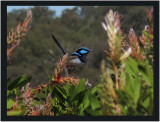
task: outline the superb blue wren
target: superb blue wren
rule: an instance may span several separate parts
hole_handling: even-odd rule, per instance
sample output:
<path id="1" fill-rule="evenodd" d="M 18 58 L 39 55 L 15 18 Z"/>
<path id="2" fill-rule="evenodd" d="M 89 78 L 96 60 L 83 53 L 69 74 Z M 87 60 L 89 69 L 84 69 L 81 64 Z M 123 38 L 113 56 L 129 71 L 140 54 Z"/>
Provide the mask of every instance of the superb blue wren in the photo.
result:
<path id="1" fill-rule="evenodd" d="M 76 51 L 70 54 L 69 55 L 68 60 L 66 66 L 67 69 L 71 69 L 76 68 L 74 67 L 81 65 L 79 64 L 84 64 L 86 61 L 86 57 L 88 53 L 92 51 L 93 50 L 89 50 L 89 49 L 85 47 L 82 47 L 80 48 Z M 55 42 L 61 51 L 62 51 L 63 55 L 67 54 L 66 53 L 57 40 L 53 34 L 52 33 L 52 37 Z"/>

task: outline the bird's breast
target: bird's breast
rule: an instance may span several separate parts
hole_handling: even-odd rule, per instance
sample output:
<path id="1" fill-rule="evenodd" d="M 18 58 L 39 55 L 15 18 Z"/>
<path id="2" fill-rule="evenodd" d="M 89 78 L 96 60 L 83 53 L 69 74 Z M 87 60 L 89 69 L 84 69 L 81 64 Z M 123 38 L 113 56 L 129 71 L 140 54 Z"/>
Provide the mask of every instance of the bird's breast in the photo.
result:
<path id="1" fill-rule="evenodd" d="M 82 64 L 81 60 L 78 58 L 76 58 L 71 60 L 68 62 L 75 64 Z"/>
<path id="2" fill-rule="evenodd" d="M 80 71 L 80 70 L 82 67 L 84 63 L 78 58 L 80 57 L 74 56 L 70 56 L 68 59 L 66 66 L 66 67 L 70 73 L 73 72 L 71 73 L 75 72 L 74 73 L 78 71 Z"/>

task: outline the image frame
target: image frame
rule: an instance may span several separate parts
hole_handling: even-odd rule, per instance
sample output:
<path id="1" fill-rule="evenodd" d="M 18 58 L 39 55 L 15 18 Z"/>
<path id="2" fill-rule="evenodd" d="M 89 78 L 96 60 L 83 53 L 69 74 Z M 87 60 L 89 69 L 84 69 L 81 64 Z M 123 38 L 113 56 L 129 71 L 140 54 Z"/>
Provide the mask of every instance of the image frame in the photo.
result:
<path id="1" fill-rule="evenodd" d="M 1 41 L 1 71 L 1 115 L 2 121 L 23 121 L 30 120 L 35 121 L 33 120 L 40 121 L 90 121 L 114 121 L 119 120 L 124 121 L 131 120 L 133 121 L 138 120 L 143 121 L 154 121 L 159 120 L 159 1 L 1 1 Z M 155 29 L 154 36 L 154 87 L 154 115 L 152 116 L 77 116 L 69 115 L 71 116 L 66 115 L 60 116 L 12 116 L 7 116 L 7 95 L 6 97 L 7 91 L 7 82 L 6 84 L 7 78 L 7 53 L 6 55 L 7 49 L 7 43 L 3 40 L 7 40 L 7 6 L 54 6 L 97 6 L 95 5 L 101 6 L 153 6 L 154 8 L 154 31 Z"/>

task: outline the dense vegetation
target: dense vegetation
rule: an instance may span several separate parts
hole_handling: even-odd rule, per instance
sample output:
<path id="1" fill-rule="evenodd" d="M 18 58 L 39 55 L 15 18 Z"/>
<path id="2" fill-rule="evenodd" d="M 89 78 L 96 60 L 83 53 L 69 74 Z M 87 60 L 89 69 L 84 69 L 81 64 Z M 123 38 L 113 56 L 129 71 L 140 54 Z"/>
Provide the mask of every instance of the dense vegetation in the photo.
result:
<path id="1" fill-rule="evenodd" d="M 17 21 L 21 21 L 25 18 L 24 22 L 19 24 L 7 37 L 7 60 L 8 64 L 7 69 L 7 115 L 30 115 L 34 116 L 43 115 L 64 115 L 62 114 L 76 115 L 153 115 L 153 98 L 153 70 L 153 46 L 154 38 L 153 34 L 154 30 L 153 18 L 153 9 L 145 9 L 148 7 L 124 7 L 76 7 L 71 10 L 64 10 L 61 17 L 55 17 L 55 12 L 50 10 L 46 7 L 35 7 L 27 12 L 27 16 L 25 19 L 26 11 L 24 10 L 18 10 L 8 13 L 8 32 L 10 32 L 10 28 L 15 28 L 14 25 L 17 25 Z M 88 55 L 87 62 L 82 70 L 74 76 L 61 75 L 64 71 L 68 56 L 66 53 L 62 58 L 61 53 L 54 43 L 51 37 L 52 32 L 62 43 L 62 45 L 68 52 L 72 52 L 81 46 L 85 46 L 94 50 L 93 54 Z"/>

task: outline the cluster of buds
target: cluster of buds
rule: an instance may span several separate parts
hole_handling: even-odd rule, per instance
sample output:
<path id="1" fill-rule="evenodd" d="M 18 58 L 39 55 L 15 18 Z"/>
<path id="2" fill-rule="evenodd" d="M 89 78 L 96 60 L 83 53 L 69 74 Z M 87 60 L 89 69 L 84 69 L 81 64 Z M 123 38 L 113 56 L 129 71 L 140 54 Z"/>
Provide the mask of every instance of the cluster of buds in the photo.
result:
<path id="1" fill-rule="evenodd" d="M 46 103 L 44 105 L 44 109 L 43 114 L 46 115 L 53 115 L 55 113 L 51 113 L 52 99 L 51 93 L 49 93 L 47 97 Z"/>
<path id="2" fill-rule="evenodd" d="M 53 78 L 52 81 L 57 82 L 59 82 L 61 78 L 61 71 L 62 73 L 64 68 L 65 68 L 68 58 L 68 53 L 64 55 L 62 60 L 61 60 L 58 62 L 53 74 Z"/>
<path id="3" fill-rule="evenodd" d="M 20 91 L 22 93 L 23 103 L 24 106 L 27 107 L 26 115 L 28 115 L 32 113 L 33 109 L 33 101 L 32 103 L 33 99 L 31 96 L 31 90 L 30 83 L 27 83 L 26 86 L 26 91 L 23 86 Z"/>
<path id="4" fill-rule="evenodd" d="M 129 34 L 130 46 L 132 50 L 131 56 L 136 59 L 139 58 L 141 60 L 143 60 L 140 50 L 139 41 L 138 43 L 137 37 L 133 29 L 134 28 L 130 28 Z"/>
<path id="5" fill-rule="evenodd" d="M 154 26 L 153 22 L 154 24 L 153 7 L 150 12 L 147 8 L 147 17 L 149 25 L 146 25 L 143 32 L 141 38 L 140 36 L 140 41 L 143 45 L 145 48 L 146 48 L 152 44 L 153 42 L 153 31 L 154 27 L 153 24 Z M 149 39 L 149 43 L 148 41 Z"/>
<path id="6" fill-rule="evenodd" d="M 128 49 L 123 52 L 125 53 L 121 54 L 122 46 L 122 41 L 123 43 L 126 41 L 123 41 L 125 37 L 122 37 L 121 34 L 120 25 L 121 25 L 120 23 L 121 15 L 118 14 L 118 12 L 113 12 L 111 9 L 108 14 L 105 17 L 106 24 L 102 23 L 102 25 L 105 31 L 107 31 L 108 38 L 109 52 L 107 51 L 105 51 L 109 56 L 114 63 L 117 64 L 121 61 L 125 60 L 131 53 L 132 51 L 126 43 L 124 44 L 128 46 Z"/>
<path id="7" fill-rule="evenodd" d="M 108 14 L 105 16 L 105 20 L 106 24 L 104 23 L 102 23 L 102 25 L 105 31 L 107 31 L 108 38 L 109 52 L 107 50 L 106 52 L 109 56 L 113 62 L 118 63 L 119 63 L 119 59 L 121 55 L 121 45 L 120 30 L 120 20 L 121 16 L 117 13 L 119 12 L 113 12 L 111 9 Z"/>
<path id="8" fill-rule="evenodd" d="M 142 34 L 142 36 L 140 36 L 139 40 L 140 38 L 140 41 L 146 50 L 150 45 L 151 47 L 151 45 L 153 42 L 153 29 L 151 28 L 147 25 L 146 25 Z"/>
<path id="9" fill-rule="evenodd" d="M 126 52 L 130 47 L 129 43 L 125 40 L 126 36 L 126 34 L 122 39 L 121 45 L 122 49 L 121 48 L 122 52 L 122 53 Z"/>
<path id="10" fill-rule="evenodd" d="M 78 78 L 70 77 L 63 77 L 65 78 L 60 78 L 59 83 L 65 84 L 65 83 L 69 82 L 70 84 L 77 85 L 79 81 L 79 79 Z"/>
<path id="11" fill-rule="evenodd" d="M 9 58 L 13 52 L 19 45 L 22 37 L 25 36 L 26 32 L 29 32 L 27 31 L 31 28 L 30 24 L 32 19 L 32 11 L 30 10 L 27 11 L 27 16 L 24 21 L 22 25 L 21 22 L 19 23 L 17 27 L 15 32 L 12 30 L 11 34 L 10 32 L 9 35 L 7 37 L 7 57 Z"/>
<path id="12" fill-rule="evenodd" d="M 68 77 L 61 78 L 61 72 L 63 72 L 63 70 L 65 67 L 68 60 L 68 53 L 64 55 L 62 60 L 60 60 L 60 61 L 57 65 L 57 66 L 54 71 L 53 76 L 53 78 L 51 82 L 56 83 L 60 83 L 65 84 L 67 82 L 71 83 L 69 84 L 77 85 L 79 81 L 79 79 L 78 78 Z"/>
<path id="13" fill-rule="evenodd" d="M 33 91 L 32 96 L 36 95 L 35 94 L 40 92 L 41 90 L 42 89 L 48 86 L 48 83 L 44 85 L 38 85 L 38 87 L 36 87 L 34 93 Z"/>
<path id="14" fill-rule="evenodd" d="M 48 116 L 53 115 L 55 114 L 52 112 L 51 111 L 52 101 L 51 103 L 52 96 L 51 98 L 51 93 L 49 93 L 47 97 L 46 102 L 45 101 L 44 105 L 37 105 L 32 108 L 34 108 L 31 113 L 30 115 L 33 116 L 39 116 L 40 115 L 47 116 L 50 115 Z"/>
<path id="15" fill-rule="evenodd" d="M 45 115 L 43 116 L 49 115 L 53 115 L 53 113 L 51 111 L 51 107 L 52 103 L 51 100 L 52 98 L 50 92 L 48 95 L 45 103 L 43 104 L 45 105 L 34 105 L 33 103 L 33 99 L 31 95 L 31 89 L 30 84 L 29 82 L 26 86 L 26 91 L 23 86 L 20 91 L 22 94 L 23 103 L 22 105 L 27 108 L 26 115 L 30 116 L 34 116 Z M 17 97 L 13 107 L 14 109 L 16 105 L 17 106 L 19 98 L 20 97 Z"/>
<path id="16" fill-rule="evenodd" d="M 150 12 L 147 8 L 147 19 L 150 26 L 152 26 L 153 29 L 154 23 L 153 25 L 154 21 L 154 12 L 153 7 Z"/>
<path id="17" fill-rule="evenodd" d="M 144 59 L 146 56 L 148 60 L 149 59 L 150 64 L 152 69 L 153 69 L 153 63 L 154 65 L 153 60 L 153 56 L 154 56 L 153 52 L 153 48 L 154 34 L 153 32 L 154 28 L 154 16 L 153 7 L 150 12 L 147 8 L 147 17 L 149 25 L 146 25 L 142 33 L 142 36 L 139 38 L 142 45 L 143 45 L 144 49 Z"/>

